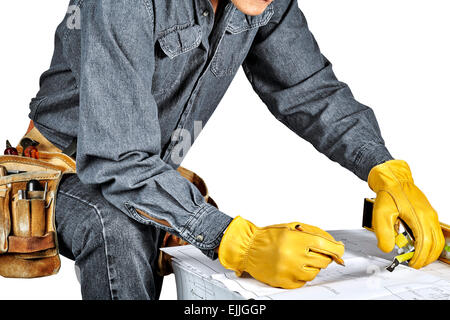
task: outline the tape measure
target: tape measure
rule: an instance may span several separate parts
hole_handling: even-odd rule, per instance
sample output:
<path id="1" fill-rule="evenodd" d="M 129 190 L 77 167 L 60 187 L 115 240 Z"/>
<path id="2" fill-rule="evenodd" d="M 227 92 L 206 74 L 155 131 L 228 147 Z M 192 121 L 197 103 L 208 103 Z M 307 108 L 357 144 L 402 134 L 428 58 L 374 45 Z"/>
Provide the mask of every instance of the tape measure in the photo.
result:
<path id="1" fill-rule="evenodd" d="M 395 244 L 398 255 L 394 257 L 393 262 L 385 269 L 391 272 L 395 270 L 395 269 L 399 264 L 408 262 L 414 255 L 415 248 L 414 245 L 414 237 L 412 232 L 410 228 L 399 218 L 396 233 Z M 363 223 L 363 227 L 370 231 L 375 232 L 372 225 L 373 209 L 375 199 L 369 198 L 364 198 Z"/>

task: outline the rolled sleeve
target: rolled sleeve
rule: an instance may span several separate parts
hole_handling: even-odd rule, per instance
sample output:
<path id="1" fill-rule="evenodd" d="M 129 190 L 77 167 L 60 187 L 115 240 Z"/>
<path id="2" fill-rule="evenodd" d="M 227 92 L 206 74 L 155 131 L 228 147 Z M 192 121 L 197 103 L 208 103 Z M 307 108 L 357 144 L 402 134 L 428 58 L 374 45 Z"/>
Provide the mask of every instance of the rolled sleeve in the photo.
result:
<path id="1" fill-rule="evenodd" d="M 373 166 L 392 158 L 384 143 L 377 121 L 372 109 L 356 101 L 349 87 L 337 79 L 332 69 L 332 65 L 323 55 L 308 27 L 305 17 L 298 7 L 297 0 L 282 0 L 275 3 L 275 12 L 270 22 L 259 29 L 253 45 L 243 65 L 246 75 L 256 92 L 276 118 L 298 135 L 308 141 L 319 151 L 354 173 L 363 180 L 367 180 L 368 173 Z"/>

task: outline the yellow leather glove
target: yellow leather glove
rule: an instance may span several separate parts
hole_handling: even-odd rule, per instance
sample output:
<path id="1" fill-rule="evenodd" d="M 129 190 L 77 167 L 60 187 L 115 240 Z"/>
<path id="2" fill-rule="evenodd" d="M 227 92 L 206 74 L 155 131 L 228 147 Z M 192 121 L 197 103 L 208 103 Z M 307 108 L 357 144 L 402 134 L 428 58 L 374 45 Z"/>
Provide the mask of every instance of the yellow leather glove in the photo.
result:
<path id="1" fill-rule="evenodd" d="M 334 259 L 338 264 L 343 264 L 342 256 L 344 252 L 344 246 L 342 242 L 336 242 L 331 235 L 319 228 L 296 222 L 285 224 L 274 225 L 262 228 L 258 227 L 238 215 L 230 224 L 225 232 L 220 244 L 218 254 L 219 260 L 224 267 L 235 271 L 237 275 L 241 276 L 243 272 L 247 272 L 256 279 L 271 286 L 289 289 L 298 288 L 304 285 L 306 281 L 314 279 L 321 269 L 326 268 Z"/>
<path id="2" fill-rule="evenodd" d="M 378 240 L 378 247 L 385 252 L 389 252 L 393 250 L 395 245 L 395 224 L 398 218 L 404 221 L 412 230 L 415 240 L 415 254 L 408 264 L 412 267 L 418 269 L 436 260 L 442 252 L 445 242 L 436 211 L 432 207 L 425 196 L 415 185 L 408 165 L 405 161 L 399 160 L 391 160 L 374 167 L 369 173 L 368 182 L 371 189 L 377 194 L 373 211 L 373 227 Z"/>

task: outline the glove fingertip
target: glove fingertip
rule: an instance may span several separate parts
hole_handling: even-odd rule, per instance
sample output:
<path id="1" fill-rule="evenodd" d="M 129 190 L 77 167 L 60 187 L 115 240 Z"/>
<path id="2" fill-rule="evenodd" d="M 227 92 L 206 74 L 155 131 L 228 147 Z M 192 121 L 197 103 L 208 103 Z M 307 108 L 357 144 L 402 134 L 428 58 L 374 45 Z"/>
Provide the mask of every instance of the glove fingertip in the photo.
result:
<path id="1" fill-rule="evenodd" d="M 287 281 L 281 284 L 275 286 L 285 289 L 296 289 L 300 288 L 304 286 L 306 282 L 301 280 L 297 280 L 299 281 Z"/>
<path id="2" fill-rule="evenodd" d="M 390 238 L 392 239 L 379 239 L 378 242 L 378 248 L 382 251 L 386 253 L 388 253 L 394 250 L 395 246 L 395 238 Z"/>
<path id="3" fill-rule="evenodd" d="M 409 261 L 408 266 L 413 268 L 415 269 L 419 269 L 423 267 L 423 265 L 418 263 L 417 259 L 415 260 L 414 261 L 413 259 Z"/>

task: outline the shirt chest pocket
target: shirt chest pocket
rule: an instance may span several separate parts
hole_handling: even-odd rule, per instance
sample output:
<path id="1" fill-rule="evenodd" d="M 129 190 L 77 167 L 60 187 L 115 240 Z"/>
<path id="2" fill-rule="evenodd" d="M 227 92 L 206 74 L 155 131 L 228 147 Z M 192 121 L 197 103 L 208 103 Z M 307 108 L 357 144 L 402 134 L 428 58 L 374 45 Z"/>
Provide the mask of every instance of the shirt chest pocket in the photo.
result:
<path id="1" fill-rule="evenodd" d="M 237 71 L 247 55 L 259 27 L 266 25 L 269 21 L 274 13 L 272 4 L 270 4 L 263 13 L 257 16 L 252 16 L 246 15 L 237 9 L 235 8 L 231 18 L 227 26 L 225 33 L 220 41 L 217 51 L 211 63 L 211 70 L 215 76 L 219 78 L 227 76 L 233 76 Z"/>
<path id="2" fill-rule="evenodd" d="M 190 61 L 195 53 L 194 49 L 198 48 L 201 42 L 202 36 L 202 31 L 199 25 L 192 24 L 176 25 L 168 29 L 161 33 L 157 40 L 155 47 L 155 69 L 152 86 L 152 93 L 156 95 L 166 92 L 182 81 L 184 75 L 189 72 Z"/>

